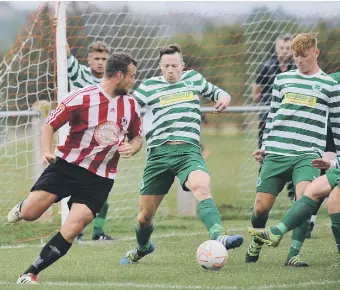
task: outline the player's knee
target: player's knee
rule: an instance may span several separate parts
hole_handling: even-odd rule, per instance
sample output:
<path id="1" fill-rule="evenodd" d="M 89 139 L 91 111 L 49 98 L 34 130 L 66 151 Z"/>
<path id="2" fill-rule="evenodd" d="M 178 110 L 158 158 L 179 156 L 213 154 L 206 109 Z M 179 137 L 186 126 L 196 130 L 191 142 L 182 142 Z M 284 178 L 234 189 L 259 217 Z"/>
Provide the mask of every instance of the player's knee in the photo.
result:
<path id="1" fill-rule="evenodd" d="M 140 227 L 146 227 L 151 225 L 152 223 L 152 215 L 150 214 L 140 213 L 139 215 L 138 213 L 137 219 L 137 223 L 139 226 Z"/>
<path id="2" fill-rule="evenodd" d="M 80 220 L 78 221 L 68 222 L 64 224 L 60 230 L 61 233 L 65 240 L 71 243 L 78 234 L 83 230 L 86 225 L 86 222 Z"/>
<path id="3" fill-rule="evenodd" d="M 314 186 L 308 186 L 306 189 L 304 194 L 302 195 L 309 197 L 311 199 L 316 200 L 314 201 L 319 201 L 324 198 L 328 196 L 324 196 L 322 193 L 321 194 L 319 190 L 316 190 L 312 187 Z"/>
<path id="4" fill-rule="evenodd" d="M 269 214 L 270 208 L 270 207 L 266 201 L 262 199 L 256 199 L 254 207 L 254 212 L 256 216 L 267 215 Z"/>
<path id="5" fill-rule="evenodd" d="M 201 180 L 197 180 L 189 182 L 188 185 L 189 191 L 190 189 L 197 198 L 198 195 L 202 199 L 211 197 L 210 186 L 210 179 L 205 179 Z"/>

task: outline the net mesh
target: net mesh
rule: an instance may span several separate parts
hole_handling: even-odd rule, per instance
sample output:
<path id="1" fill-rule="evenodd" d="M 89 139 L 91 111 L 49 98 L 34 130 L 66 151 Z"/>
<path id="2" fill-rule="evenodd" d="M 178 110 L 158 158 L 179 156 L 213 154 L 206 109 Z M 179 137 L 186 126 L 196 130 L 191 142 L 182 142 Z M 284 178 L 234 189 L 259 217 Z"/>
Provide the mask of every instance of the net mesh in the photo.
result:
<path id="1" fill-rule="evenodd" d="M 125 5 L 114 3 L 69 2 L 67 6 L 67 39 L 73 55 L 83 64 L 87 64 L 87 47 L 92 41 L 101 40 L 109 44 L 113 50 L 129 52 L 139 60 L 136 87 L 143 80 L 158 74 L 158 51 L 165 44 L 180 43 L 187 69 L 195 69 L 204 75 L 207 80 L 228 91 L 233 98 L 232 106 L 252 106 L 251 86 L 257 74 L 258 65 L 273 55 L 273 42 L 282 33 L 312 32 L 318 36 L 321 51 L 320 66 L 327 74 L 340 70 L 339 48 L 340 41 L 338 12 L 313 14 L 308 12 L 295 16 L 285 12 L 281 8 L 271 9 L 264 7 L 257 8 L 246 14 L 238 13 L 231 15 L 222 4 L 212 7 L 203 2 L 183 2 L 180 10 L 167 3 L 148 3 L 145 9 L 134 8 L 134 4 Z M 2 176 L 0 184 L 0 224 L 8 234 L 0 243 L 33 239 L 52 233 L 60 224 L 60 216 L 55 206 L 47 215 L 49 222 L 27 223 L 12 226 L 6 225 L 6 214 L 10 208 L 25 197 L 42 169 L 38 164 L 37 150 L 40 120 L 33 116 L 18 116 L 19 112 L 35 109 L 45 112 L 56 105 L 55 29 L 51 23 L 55 8 L 44 4 L 30 15 L 25 26 L 21 31 L 0 65 L 0 111 L 4 114 L 0 118 L 0 157 Z M 211 174 L 213 194 L 223 218 L 249 218 L 253 203 L 258 167 L 250 154 L 257 148 L 258 112 L 215 114 L 203 114 L 202 142 L 208 156 L 207 164 Z M 130 160 L 121 160 L 115 185 L 109 199 L 108 219 L 135 219 L 137 212 L 139 186 L 147 155 L 144 150 Z M 177 215 L 176 198 L 177 184 L 175 184 L 158 213 L 158 217 Z M 285 194 L 281 194 L 273 211 L 282 214 L 290 204 Z M 210 106 L 209 102 L 202 100 L 203 106 Z"/>

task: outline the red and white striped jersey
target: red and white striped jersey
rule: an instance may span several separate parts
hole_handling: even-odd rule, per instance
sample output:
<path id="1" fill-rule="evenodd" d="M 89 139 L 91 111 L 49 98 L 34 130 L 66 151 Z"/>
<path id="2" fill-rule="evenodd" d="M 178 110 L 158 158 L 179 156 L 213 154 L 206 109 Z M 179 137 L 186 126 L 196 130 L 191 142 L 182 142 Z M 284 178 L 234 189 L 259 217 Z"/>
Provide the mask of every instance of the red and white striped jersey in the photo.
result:
<path id="1" fill-rule="evenodd" d="M 70 92 L 66 97 L 48 117 L 45 122 L 57 130 L 69 121 L 70 129 L 69 134 L 64 144 L 57 147 L 55 154 L 70 163 L 76 164 L 100 176 L 112 179 L 115 177 L 119 158 L 118 147 L 125 139 L 125 135 L 130 140 L 137 136 L 142 136 L 142 128 L 138 103 L 131 97 L 126 95 L 113 98 L 106 94 L 100 85 L 93 85 Z"/>

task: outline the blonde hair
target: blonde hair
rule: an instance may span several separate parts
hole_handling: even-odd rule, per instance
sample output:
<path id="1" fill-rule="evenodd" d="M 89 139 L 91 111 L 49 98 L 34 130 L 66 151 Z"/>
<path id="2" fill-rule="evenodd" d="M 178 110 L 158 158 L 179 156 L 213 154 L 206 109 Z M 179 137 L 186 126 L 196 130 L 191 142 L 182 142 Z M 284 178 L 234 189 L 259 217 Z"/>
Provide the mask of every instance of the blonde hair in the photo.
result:
<path id="1" fill-rule="evenodd" d="M 303 33 L 302 34 L 298 34 L 293 40 L 291 44 L 291 50 L 298 55 L 302 55 L 308 50 L 312 48 L 317 48 L 317 38 L 311 34 Z"/>
<path id="2" fill-rule="evenodd" d="M 110 48 L 107 43 L 106 43 L 102 41 L 96 41 L 92 43 L 88 46 L 88 53 L 96 52 L 100 52 L 101 53 L 105 52 L 109 54 L 110 54 Z"/>

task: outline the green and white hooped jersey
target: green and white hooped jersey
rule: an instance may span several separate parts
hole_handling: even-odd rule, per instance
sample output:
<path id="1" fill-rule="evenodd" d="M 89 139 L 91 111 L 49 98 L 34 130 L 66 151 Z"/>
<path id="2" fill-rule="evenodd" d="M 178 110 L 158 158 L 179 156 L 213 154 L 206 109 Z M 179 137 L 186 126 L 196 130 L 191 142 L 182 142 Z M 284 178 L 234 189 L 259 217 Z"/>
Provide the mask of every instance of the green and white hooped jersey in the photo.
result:
<path id="1" fill-rule="evenodd" d="M 71 91 L 76 89 L 83 88 L 89 85 L 94 85 L 99 84 L 102 80 L 102 78 L 97 78 L 93 76 L 90 68 L 84 65 L 79 64 L 78 60 L 72 55 L 69 56 L 67 60 L 68 70 L 68 78 L 70 85 L 70 89 Z"/>
<path id="2" fill-rule="evenodd" d="M 270 109 L 263 138 L 263 149 L 268 153 L 295 156 L 302 154 L 321 152 L 325 151 L 327 131 L 327 123 L 329 118 L 337 151 L 339 154 L 340 150 L 340 86 L 333 78 L 321 71 L 313 75 L 304 75 L 294 70 L 277 75 L 273 85 L 272 98 Z"/>
<path id="3" fill-rule="evenodd" d="M 201 120 L 199 95 L 216 102 L 221 94 L 229 95 L 224 91 L 210 83 L 199 73 L 193 70 L 189 70 L 181 73 L 180 80 L 173 84 L 166 82 L 164 76 L 154 77 L 144 81 L 135 91 L 133 95 L 141 107 L 147 106 L 152 113 L 152 123 L 151 130 L 146 134 L 147 146 L 149 148 L 155 147 L 170 141 L 183 141 L 200 147 L 200 126 Z"/>

